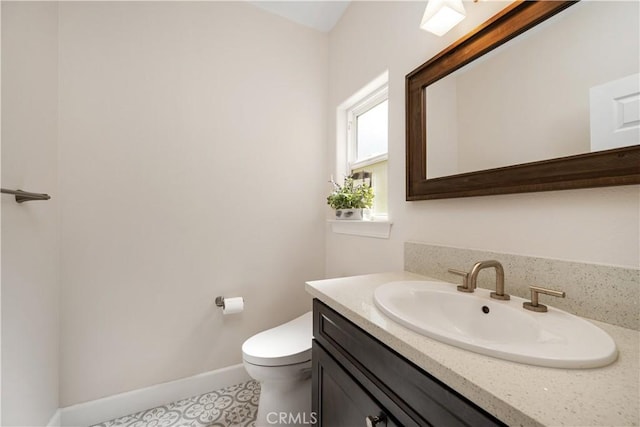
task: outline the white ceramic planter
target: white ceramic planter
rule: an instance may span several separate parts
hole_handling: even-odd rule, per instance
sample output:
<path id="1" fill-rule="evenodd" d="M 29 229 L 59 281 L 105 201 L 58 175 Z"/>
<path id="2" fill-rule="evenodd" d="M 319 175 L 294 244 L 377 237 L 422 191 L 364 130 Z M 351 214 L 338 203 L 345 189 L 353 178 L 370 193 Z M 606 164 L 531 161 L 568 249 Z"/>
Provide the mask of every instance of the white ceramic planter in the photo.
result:
<path id="1" fill-rule="evenodd" d="M 337 220 L 371 220 L 371 209 L 336 209 L 335 216 Z"/>

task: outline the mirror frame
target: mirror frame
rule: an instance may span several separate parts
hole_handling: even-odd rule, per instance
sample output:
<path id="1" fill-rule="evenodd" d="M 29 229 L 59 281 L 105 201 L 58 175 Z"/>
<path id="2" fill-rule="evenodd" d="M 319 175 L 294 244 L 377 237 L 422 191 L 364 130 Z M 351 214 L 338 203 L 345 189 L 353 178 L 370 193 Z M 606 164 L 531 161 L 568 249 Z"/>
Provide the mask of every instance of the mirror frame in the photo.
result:
<path id="1" fill-rule="evenodd" d="M 406 201 L 478 196 L 636 184 L 640 183 L 640 145 L 571 156 L 436 178 L 427 179 L 426 162 L 427 145 L 426 130 L 426 87 L 460 68 L 579 1 L 518 1 L 510 5 L 464 37 L 460 39 L 406 76 Z"/>

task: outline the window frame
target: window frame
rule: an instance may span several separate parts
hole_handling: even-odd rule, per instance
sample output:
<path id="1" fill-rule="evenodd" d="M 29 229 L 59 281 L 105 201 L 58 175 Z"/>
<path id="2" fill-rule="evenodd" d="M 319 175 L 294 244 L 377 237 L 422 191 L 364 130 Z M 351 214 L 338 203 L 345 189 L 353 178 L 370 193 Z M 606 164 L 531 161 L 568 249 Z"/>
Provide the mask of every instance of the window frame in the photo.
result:
<path id="1" fill-rule="evenodd" d="M 347 118 L 347 169 L 350 175 L 353 170 L 386 160 L 388 160 L 388 113 L 387 116 L 387 149 L 385 153 L 373 156 L 363 159 L 357 159 L 357 124 L 356 126 L 357 117 L 367 112 L 382 103 L 389 100 L 388 82 L 383 85 L 369 93 L 351 107 L 346 110 Z"/>
<path id="2" fill-rule="evenodd" d="M 343 164 L 346 169 L 346 175 L 350 176 L 355 170 L 388 160 L 389 136 L 389 118 L 387 110 L 387 148 L 385 153 L 380 154 L 361 159 L 356 159 L 357 153 L 357 118 L 384 102 L 389 102 L 389 87 L 388 78 L 378 84 L 373 90 L 361 91 L 358 98 L 346 106 L 343 111 L 344 117 L 346 120 L 345 127 L 345 136 L 346 162 Z M 375 221 L 388 221 L 388 210 L 383 212 L 373 211 L 373 217 Z M 386 185 L 388 189 L 388 175 Z M 389 205 L 387 199 L 385 205 Z"/>

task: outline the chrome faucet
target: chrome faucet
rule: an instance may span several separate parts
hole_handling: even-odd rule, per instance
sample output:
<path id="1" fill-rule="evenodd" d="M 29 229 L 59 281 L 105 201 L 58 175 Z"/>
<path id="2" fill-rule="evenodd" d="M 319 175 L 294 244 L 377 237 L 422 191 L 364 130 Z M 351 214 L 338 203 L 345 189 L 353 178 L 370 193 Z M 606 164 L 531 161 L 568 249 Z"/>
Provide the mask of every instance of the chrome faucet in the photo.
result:
<path id="1" fill-rule="evenodd" d="M 473 267 L 470 273 L 462 272 L 457 270 L 449 269 L 449 272 L 463 276 L 463 285 L 456 288 L 460 291 L 465 292 L 473 292 L 477 287 L 477 276 L 482 269 L 494 267 L 496 271 L 496 291 L 490 294 L 491 298 L 502 300 L 509 300 L 511 295 L 504 293 L 504 270 L 500 262 L 493 260 L 488 260 L 486 261 L 477 262 Z"/>

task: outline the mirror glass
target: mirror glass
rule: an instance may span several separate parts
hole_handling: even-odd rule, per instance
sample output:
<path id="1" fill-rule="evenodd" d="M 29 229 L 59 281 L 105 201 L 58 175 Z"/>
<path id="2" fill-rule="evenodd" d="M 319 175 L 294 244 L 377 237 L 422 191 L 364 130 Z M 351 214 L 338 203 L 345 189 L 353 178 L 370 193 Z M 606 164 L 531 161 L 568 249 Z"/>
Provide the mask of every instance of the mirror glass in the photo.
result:
<path id="1" fill-rule="evenodd" d="M 640 144 L 640 1 L 582 1 L 425 88 L 427 153 L 425 165 L 428 179 L 634 145 Z"/>

